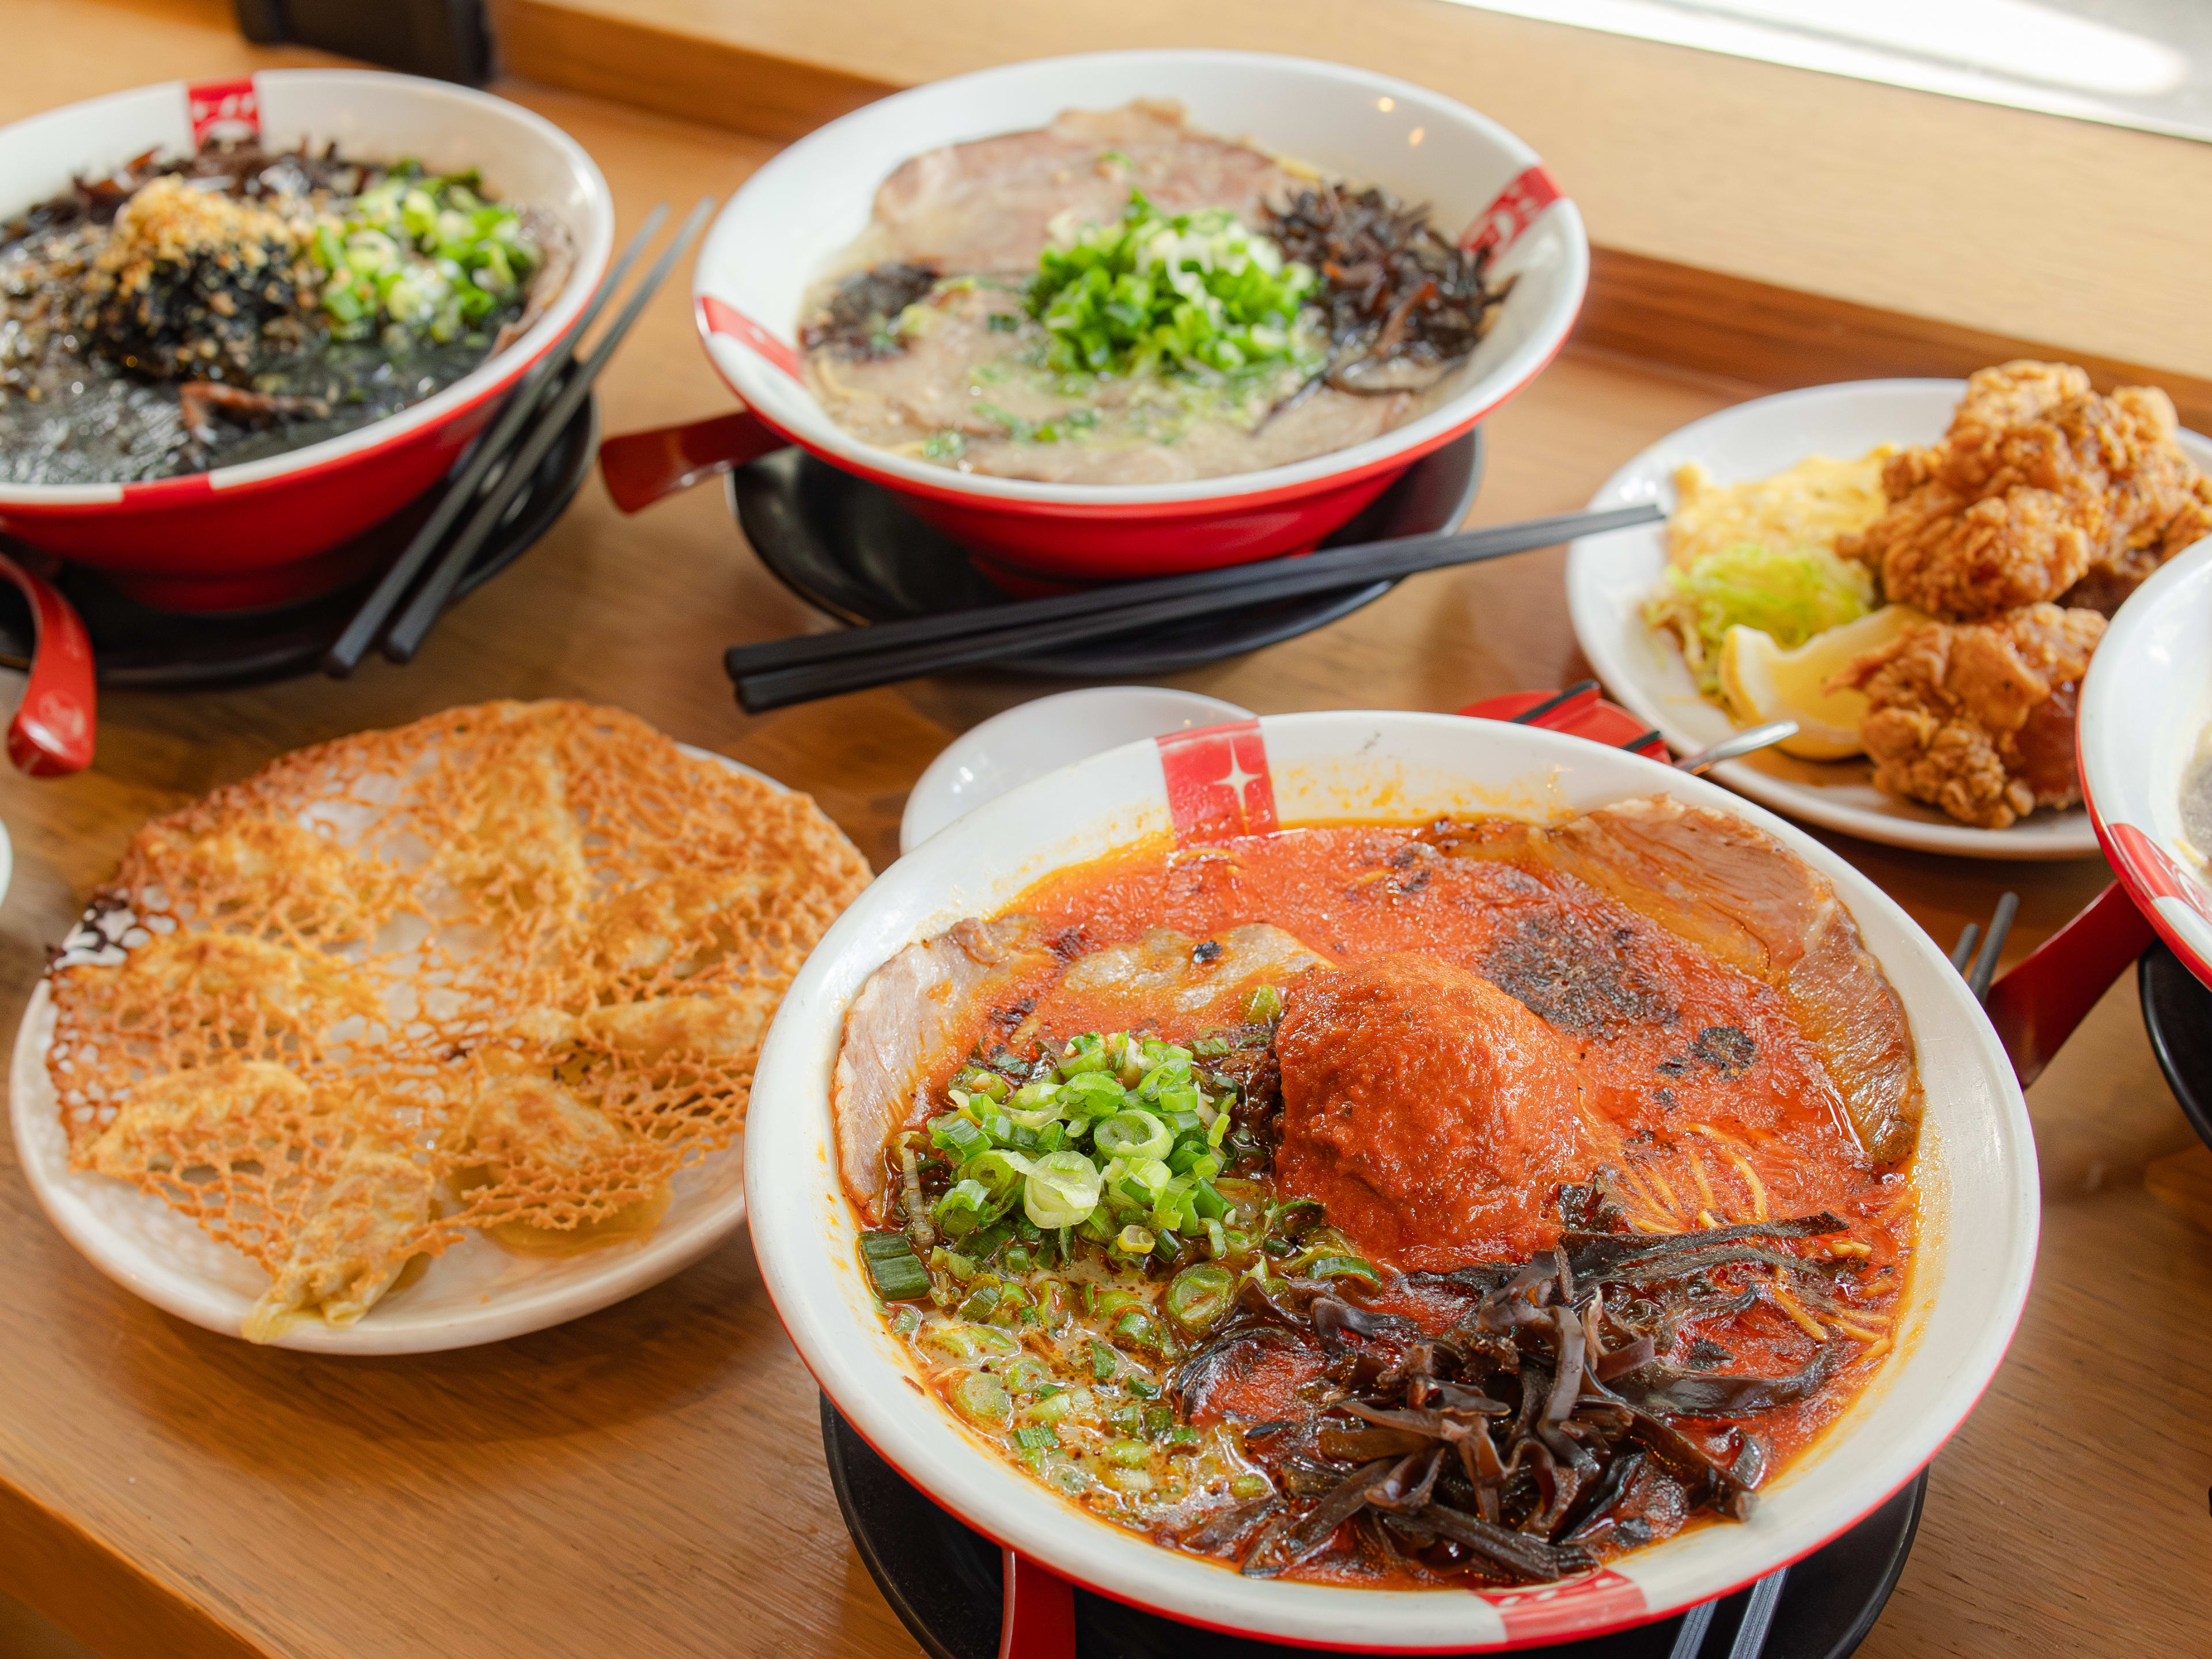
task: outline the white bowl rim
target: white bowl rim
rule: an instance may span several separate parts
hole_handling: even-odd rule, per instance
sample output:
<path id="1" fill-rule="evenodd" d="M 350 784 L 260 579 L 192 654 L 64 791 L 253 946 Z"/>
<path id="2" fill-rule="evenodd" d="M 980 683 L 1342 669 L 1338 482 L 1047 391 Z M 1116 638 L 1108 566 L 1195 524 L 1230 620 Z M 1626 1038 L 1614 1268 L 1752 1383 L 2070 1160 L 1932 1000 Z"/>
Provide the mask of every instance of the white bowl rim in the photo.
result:
<path id="1" fill-rule="evenodd" d="M 1100 685 L 1053 694 L 1019 703 L 969 728 L 949 743 L 930 763 L 909 792 L 899 829 L 902 856 L 984 801 L 954 811 L 952 774 L 994 735 L 1052 714 L 1072 717 L 1079 725 L 1095 711 L 1124 708 L 1140 702 L 1181 707 L 1189 714 L 1212 714 L 1218 721 L 1250 718 L 1253 711 L 1208 694 L 1168 686 L 1139 685 Z M 1067 759 L 1079 760 L 1099 750 L 1091 748 Z"/>
<path id="2" fill-rule="evenodd" d="M 2212 592 L 2212 536 L 2207 536 L 2162 565 L 2120 606 L 2094 656 L 2082 689 L 2076 731 L 2077 757 L 2088 810 L 2107 860 L 2158 934 L 2201 981 L 2212 986 L 2212 899 L 2203 876 L 2172 856 L 2154 827 L 2160 808 L 2152 792 L 2166 785 L 2148 767 L 2142 714 L 2157 690 L 2148 635 L 2173 629 L 2185 593 L 2196 600 L 2194 620 L 2203 622 Z M 2183 883 L 2194 884 L 2194 902 L 2159 891 L 2140 864 L 2137 851 L 2115 833 L 2124 828 L 2144 838 Z"/>
<path id="3" fill-rule="evenodd" d="M 640 1247 L 603 1257 L 593 1273 L 533 1289 L 527 1283 L 497 1293 L 468 1313 L 379 1322 L 375 1308 L 350 1327 L 304 1320 L 264 1346 L 356 1358 L 441 1352 L 507 1340 L 572 1321 L 647 1290 L 689 1267 L 724 1242 L 746 1218 L 746 1191 L 741 1182 L 657 1229 Z M 41 1208 L 64 1237 L 101 1273 L 164 1311 L 216 1334 L 242 1340 L 241 1325 L 252 1301 L 169 1261 L 145 1243 L 110 1228 L 70 1187 L 65 1146 L 58 1161 L 43 1116 L 58 1105 L 45 1062 L 53 1011 L 50 981 L 40 978 L 19 1023 L 8 1066 L 8 1101 L 17 1160 Z M 781 792 L 788 786 L 728 757 L 681 743 L 681 751 L 754 777 Z M 714 1158 L 744 1157 L 743 1129 Z"/>
<path id="4" fill-rule="evenodd" d="M 846 433 L 808 399 L 814 415 L 803 429 L 765 414 L 748 387 L 773 374 L 758 353 L 717 331 L 710 324 L 707 302 L 726 303 L 712 290 L 721 255 L 748 194 L 783 172 L 802 167 L 848 123 L 894 115 L 902 101 L 959 89 L 988 99 L 994 84 L 1078 65 L 1104 69 L 1172 62 L 1263 72 L 1290 70 L 1316 74 L 1381 97 L 1425 106 L 1531 168 L 1542 166 L 1535 151 L 1500 123 L 1430 88 L 1352 66 L 1290 55 L 1219 48 L 1145 48 L 1072 54 L 1004 64 L 911 88 L 840 118 L 784 149 L 751 176 L 721 209 L 702 245 L 694 275 L 695 319 L 702 345 L 719 374 L 757 420 L 827 461 L 908 494 L 1014 510 L 1108 514 L 1170 506 L 1225 509 L 1315 493 L 1407 463 L 1462 433 L 1527 386 L 1564 347 L 1588 291 L 1590 255 L 1583 222 L 1573 198 L 1562 194 L 1515 240 L 1552 239 L 1565 260 L 1557 292 L 1539 327 L 1493 370 L 1429 414 L 1367 441 L 1287 465 L 1217 477 L 1157 484 L 1062 484 L 962 472 L 899 456 Z M 888 156 L 885 174 L 913 152 Z M 791 322 L 758 319 L 770 331 Z"/>
<path id="5" fill-rule="evenodd" d="M 180 486 L 223 491 L 278 482 L 346 461 L 444 423 L 507 386 L 545 354 L 576 319 L 603 276 L 611 248 L 614 210 L 606 181 L 588 153 L 561 128 L 530 109 L 489 92 L 421 76 L 362 68 L 258 69 L 252 78 L 295 85 L 330 84 L 336 92 L 350 86 L 403 82 L 428 96 L 452 100 L 504 118 L 559 155 L 583 189 L 586 222 L 567 227 L 576 244 L 574 268 L 556 299 L 523 336 L 432 397 L 355 430 L 258 460 L 137 483 L 59 485 L 0 484 L 0 507 L 61 508 L 152 503 Z M 181 100 L 192 83 L 179 79 L 123 89 L 27 116 L 0 128 L 0 154 L 12 139 L 39 126 L 173 88 Z"/>
<path id="6" fill-rule="evenodd" d="M 789 992 L 763 1052 L 756 1098 L 777 1103 L 752 1115 L 747 1175 L 753 1238 L 765 1285 L 804 1363 L 855 1431 L 917 1486 L 971 1527 L 1093 1590 L 1201 1627 L 1357 1651 L 1484 1651 L 1535 1638 L 1467 1636 L 1463 1601 L 1434 1592 L 1385 1592 L 1271 1580 L 1262 1598 L 1243 1595 L 1233 1571 L 1158 1547 L 1070 1505 L 974 1444 L 936 1401 L 886 1385 L 901 1372 L 889 1360 L 848 1371 L 835 1344 L 864 1328 L 822 1291 L 854 1283 L 856 1267 L 830 1263 L 822 1247 L 824 1204 L 808 1180 L 826 1177 L 831 1202 L 845 1202 L 815 1140 L 829 1133 L 825 1079 L 846 998 L 877 964 L 840 962 L 880 912 L 914 914 L 888 927 L 889 951 L 965 914 L 1008 902 L 1011 892 L 978 907 L 975 847 L 1056 799 L 1121 800 L 1097 787 L 1156 748 L 1140 742 L 1067 767 L 981 806 L 885 872 L 824 937 Z M 1823 1488 L 1851 1483 L 1850 1504 L 1799 1526 L 1784 1549 L 1759 1527 L 1699 1529 L 1686 1538 L 1717 1539 L 1726 1568 L 1706 1568 L 1690 1589 L 1666 1589 L 1634 1613 L 1613 1612 L 1542 1638 L 1549 1642 L 1638 1625 L 1730 1591 L 1816 1549 L 1863 1518 L 1913 1477 L 1972 1410 L 2010 1344 L 2033 1272 L 2040 1206 L 2034 1147 L 2024 1100 L 1997 1036 L 1943 954 L 1892 899 L 1832 850 L 1773 814 L 1670 767 L 1537 728 L 1483 722 L 1484 736 L 1520 750 L 1525 773 L 1603 756 L 1638 782 L 1601 792 L 1613 800 L 1663 790 L 1686 803 L 1728 811 L 1762 830 L 1833 880 L 1872 945 L 1877 929 L 1889 936 L 1882 963 L 1893 981 L 1922 980 L 1925 1005 L 1909 1007 L 1924 1074 L 1945 1054 L 1973 1077 L 1976 1101 L 1960 1105 L 1958 1127 L 1985 1133 L 1996 1170 L 1976 1194 L 2009 1212 L 1995 1282 L 1978 1286 L 1975 1305 L 1944 1310 L 1954 1337 L 1945 1366 L 1919 1376 L 1913 1369 L 1929 1338 L 1926 1319 L 1861 1397 L 1900 1398 L 1899 1378 L 1912 1377 L 1910 1433 L 1869 1447 L 1847 1470 L 1828 1456 L 1816 1473 Z M 1262 733 L 1329 738 L 1331 755 L 1352 756 L 1394 724 L 1474 732 L 1463 717 L 1377 710 L 1262 717 Z M 1034 853 L 1017 872 L 1024 887 L 1060 863 Z M 1937 1141 L 1935 1184 L 1948 1188 L 1952 1155 Z M 1613 1563 L 1630 1571 L 1680 1538 Z M 833 975 L 854 983 L 835 994 L 824 990 Z M 1453 1606 L 1462 1609 L 1451 1629 L 1437 1622 Z M 1986 1125 L 1968 1116 L 1987 1104 Z"/>

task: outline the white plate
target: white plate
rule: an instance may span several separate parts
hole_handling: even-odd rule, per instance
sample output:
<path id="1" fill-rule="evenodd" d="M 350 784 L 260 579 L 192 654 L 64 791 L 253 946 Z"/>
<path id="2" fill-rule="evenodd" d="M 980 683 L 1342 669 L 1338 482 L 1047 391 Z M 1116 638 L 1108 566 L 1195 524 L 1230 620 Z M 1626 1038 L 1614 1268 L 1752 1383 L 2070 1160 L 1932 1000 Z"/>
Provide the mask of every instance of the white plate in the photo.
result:
<path id="1" fill-rule="evenodd" d="M 727 1237 L 745 1218 L 742 1138 L 674 1176 L 672 1202 L 659 1226 L 647 1238 L 562 1257 L 524 1257 L 474 1234 L 432 1260 L 416 1279 L 386 1295 L 358 1323 L 343 1328 L 303 1321 L 271 1346 L 303 1351 L 363 1355 L 434 1352 L 501 1340 L 580 1317 L 652 1286 L 693 1263 Z M 223 1335 L 238 1337 L 248 1312 L 268 1284 L 268 1274 L 247 1256 L 216 1241 L 161 1200 L 113 1179 L 70 1168 L 66 1136 L 46 1063 L 54 1020 L 49 988 L 41 982 L 26 1009 L 10 1060 L 9 1092 L 18 1158 L 39 1201 L 64 1236 L 97 1267 L 125 1287 L 174 1316 Z M 783 786 L 725 757 L 680 744 L 686 754 L 717 762 L 781 789 Z"/>
<path id="2" fill-rule="evenodd" d="M 1684 462 L 1698 461 L 1721 483 L 1745 482 L 1780 471 L 1808 455 L 1856 458 L 1879 443 L 1932 443 L 1946 430 L 1965 382 L 1942 379 L 1853 381 L 1780 394 L 1742 404 L 1686 426 L 1650 447 L 1613 475 L 1590 501 L 1594 508 L 1655 501 L 1671 509 L 1675 498 L 1671 475 Z M 1644 623 L 1641 609 L 1667 564 L 1665 526 L 1653 525 L 1577 540 L 1571 548 L 1566 580 L 1572 623 L 1581 648 L 1614 699 L 1662 732 L 1678 751 L 1693 750 L 1724 738 L 1736 728 L 1723 711 L 1702 698 L 1674 641 Z M 1771 751 L 1715 768 L 1712 777 L 1786 816 L 1880 842 L 1933 852 L 2012 860 L 2086 859 L 2099 856 L 2098 842 L 2087 811 L 2042 811 L 2004 831 L 1978 829 L 1874 788 L 1865 760 L 1812 763 Z M 2181 444 L 2197 465 L 2212 470 L 2212 441 L 2184 431 Z"/>
<path id="3" fill-rule="evenodd" d="M 1574 1583 L 1518 1593 L 1371 1589 L 1243 1577 L 1220 1563 L 1158 1547 L 1062 1499 L 975 1438 L 934 1397 L 910 1386 L 910 1363 L 860 1270 L 855 1215 L 841 1188 L 829 1088 L 846 1010 L 878 963 L 963 916 L 996 913 L 1042 877 L 1170 829 L 1174 813 L 1158 746 L 1131 744 L 1036 780 L 968 814 L 874 881 L 823 937 L 787 994 L 762 1052 L 747 1139 L 752 1237 L 765 1285 L 811 1375 L 860 1434 L 909 1480 L 971 1526 L 1087 1588 L 1188 1622 L 1306 1645 L 1387 1652 L 1460 1651 L 1596 1634 L 1712 1599 L 1804 1555 L 1863 1518 L 1917 1472 L 1972 1408 L 2008 1344 L 2033 1271 L 2039 1200 L 2033 1139 L 2018 1082 L 1986 1017 L 1928 934 L 1843 857 L 1777 817 L 1672 768 L 1559 732 L 1451 715 L 1347 711 L 1263 717 L 1255 733 L 1212 757 L 1247 785 L 1270 776 L 1273 811 L 1282 823 L 1428 817 L 1468 809 L 1549 817 L 1657 791 L 1744 817 L 1831 879 L 1908 1012 L 1927 1103 L 1917 1170 L 1923 1223 L 1894 1350 L 1874 1380 L 1814 1443 L 1768 1486 L 1748 1523 L 1693 1528 Z"/>
<path id="4" fill-rule="evenodd" d="M 908 853 L 957 818 L 1030 779 L 1127 742 L 1249 717 L 1252 711 L 1219 699 L 1166 687 L 1109 686 L 1065 692 L 1021 704 L 973 727 L 939 754 L 910 792 L 900 828 L 900 852 Z"/>

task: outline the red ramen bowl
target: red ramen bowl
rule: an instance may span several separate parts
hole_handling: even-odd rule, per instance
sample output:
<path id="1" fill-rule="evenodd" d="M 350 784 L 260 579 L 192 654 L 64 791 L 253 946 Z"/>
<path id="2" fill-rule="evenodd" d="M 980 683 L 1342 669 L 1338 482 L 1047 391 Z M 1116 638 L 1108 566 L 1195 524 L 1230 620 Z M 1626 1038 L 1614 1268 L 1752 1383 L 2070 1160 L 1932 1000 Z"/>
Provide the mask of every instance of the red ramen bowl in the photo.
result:
<path id="1" fill-rule="evenodd" d="M 357 430 L 264 459 L 153 482 L 58 486 L 0 483 L 0 527 L 47 553 L 99 568 L 121 592 L 149 605 L 185 611 L 244 610 L 313 596 L 362 574 L 331 552 L 434 484 L 511 387 L 574 320 L 604 272 L 612 232 L 611 201 L 599 169 L 580 145 L 541 117 L 497 97 L 439 82 L 375 71 L 284 69 L 222 83 L 167 82 L 78 103 L 0 129 L 0 210 L 9 216 L 66 189 L 74 176 L 99 176 L 148 150 L 187 154 L 206 136 L 258 134 L 271 149 L 335 142 L 347 154 L 384 161 L 412 155 L 434 172 L 477 168 L 497 197 L 541 209 L 564 226 L 576 258 L 559 295 L 522 337 L 436 395 Z"/>
<path id="2" fill-rule="evenodd" d="M 840 1413 L 911 1482 L 970 1526 L 1079 1585 L 1194 1625 L 1311 1646 L 1395 1653 L 1497 1650 L 1596 1636 L 1711 1601 L 1807 1554 L 1869 1515 L 1923 1467 L 1970 1412 L 2005 1352 L 2033 1269 L 2039 1199 L 2033 1138 L 2011 1063 L 1960 975 L 1907 915 L 1842 857 L 1771 813 L 1662 763 L 1562 733 L 1491 720 L 1409 713 L 1334 712 L 1270 717 L 1120 748 L 1036 780 L 971 811 L 884 872 L 828 932 L 786 994 L 760 1057 L 746 1136 L 748 1214 L 765 1285 L 801 1356 Z M 1231 1564 L 1155 1544 L 1066 1500 L 1009 1462 L 920 1384 L 861 1268 L 856 1213 L 842 1192 L 830 1092 L 846 1014 L 879 963 L 964 917 L 999 914 L 1037 881 L 1154 836 L 1199 848 L 1227 835 L 1329 822 L 1426 822 L 1445 813 L 1555 819 L 1660 792 L 1752 824 L 1830 880 L 1905 1010 L 1926 1104 L 1914 1170 L 1923 1221 L 1892 1344 L 1869 1382 L 1802 1452 L 1768 1480 L 1748 1521 L 1694 1526 L 1579 1577 L 1529 1589 L 1398 1589 L 1241 1576 Z"/>
<path id="3" fill-rule="evenodd" d="M 723 422 L 739 458 L 787 441 L 885 487 L 986 560 L 1032 578 L 1079 582 L 1155 575 L 1248 561 L 1306 547 L 1352 517 L 1417 459 L 1461 435 L 1528 382 L 1560 348 L 1580 308 L 1589 273 L 1583 222 L 1527 144 L 1492 120 L 1422 87 L 1340 65 L 1246 52 L 1155 51 L 1104 53 L 1021 63 L 921 87 L 862 108 L 790 147 L 753 176 L 717 218 L 696 263 L 696 321 L 709 358 L 759 424 L 750 441 Z M 1383 186 L 1407 203 L 1427 204 L 1440 230 L 1493 251 L 1492 271 L 1514 285 L 1455 395 L 1422 416 L 1367 441 L 1295 464 L 1224 477 L 1153 484 L 1057 484 L 959 471 L 877 447 L 837 427 L 804 383 L 795 341 L 804 297 L 817 274 L 868 225 L 878 186 L 907 159 L 945 145 L 1047 125 L 1065 109 L 1109 109 L 1140 99 L 1178 101 L 1196 130 L 1250 141 L 1337 177 Z"/>

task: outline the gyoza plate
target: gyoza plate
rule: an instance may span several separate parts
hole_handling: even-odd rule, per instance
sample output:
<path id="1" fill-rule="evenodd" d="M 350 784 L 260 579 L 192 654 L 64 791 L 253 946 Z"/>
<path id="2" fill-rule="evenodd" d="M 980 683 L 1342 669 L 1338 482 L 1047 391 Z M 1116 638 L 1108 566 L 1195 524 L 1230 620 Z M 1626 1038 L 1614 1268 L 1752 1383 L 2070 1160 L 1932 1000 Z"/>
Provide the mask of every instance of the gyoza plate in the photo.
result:
<path id="1" fill-rule="evenodd" d="M 270 1346 L 317 1352 L 383 1355 L 441 1351 L 505 1340 L 582 1316 L 650 1287 L 693 1263 L 726 1238 L 745 1218 L 742 1134 L 729 1146 L 678 1172 L 672 1180 L 672 1201 L 659 1225 L 646 1237 L 558 1256 L 524 1256 L 474 1233 L 447 1249 L 349 1328 L 302 1321 Z M 254 1261 L 205 1234 L 190 1218 L 121 1181 L 70 1168 L 67 1138 L 46 1062 L 55 1018 L 49 987 L 42 981 L 26 1008 L 9 1064 L 9 1094 L 17 1157 L 40 1204 L 65 1237 L 102 1273 L 164 1310 L 211 1331 L 235 1338 L 269 1277 Z M 686 754 L 719 763 L 781 789 L 784 786 L 726 757 L 680 744 Z"/>
<path id="2" fill-rule="evenodd" d="M 1878 444 L 1934 442 L 1947 428 L 1965 382 L 1948 380 L 1886 380 L 1849 382 L 1778 394 L 1736 405 L 1680 428 L 1645 450 L 1607 480 L 1589 502 L 1594 509 L 1654 501 L 1671 510 L 1676 498 L 1671 476 L 1685 462 L 1697 461 L 1722 483 L 1746 482 L 1778 472 L 1810 455 L 1856 458 Z M 1662 732 L 1678 751 L 1697 749 L 1725 738 L 1736 728 L 1723 711 L 1701 697 L 1674 639 L 1644 623 L 1641 610 L 1667 565 L 1665 526 L 1653 525 L 1577 540 L 1571 547 L 1566 583 L 1572 623 L 1581 648 L 1614 699 Z M 1770 750 L 1715 768 L 1711 775 L 1751 799 L 1794 818 L 1880 842 L 1932 852 L 2013 860 L 2087 859 L 2099 856 L 2099 845 L 2087 810 L 2041 811 L 2005 830 L 1966 826 L 1929 807 L 1887 795 L 1874 787 L 1869 761 L 1806 762 Z M 2212 470 L 2212 441 L 2185 430 L 2180 443 L 2197 466 Z"/>

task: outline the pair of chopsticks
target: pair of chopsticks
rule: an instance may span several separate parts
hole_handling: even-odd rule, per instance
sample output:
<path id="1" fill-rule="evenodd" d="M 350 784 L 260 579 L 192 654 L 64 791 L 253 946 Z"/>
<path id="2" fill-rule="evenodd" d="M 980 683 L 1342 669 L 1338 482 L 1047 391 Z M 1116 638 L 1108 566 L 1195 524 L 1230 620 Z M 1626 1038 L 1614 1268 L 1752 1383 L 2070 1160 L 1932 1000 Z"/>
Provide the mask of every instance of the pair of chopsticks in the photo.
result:
<path id="1" fill-rule="evenodd" d="M 980 607 L 935 617 L 730 647 L 724 660 L 743 707 L 754 713 L 962 667 L 1081 644 L 1104 636 L 1171 625 L 1267 603 L 1310 597 L 1522 552 L 1662 519 L 1659 507 L 1647 504 L 1600 512 L 1581 512 L 1479 530 L 1360 544 L 1187 574 L 1147 580 L 1065 596 Z"/>
<path id="2" fill-rule="evenodd" d="M 347 678 L 380 637 L 384 654 L 393 662 L 409 662 L 449 603 L 469 566 L 515 507 L 542 463 L 587 400 L 598 375 L 709 216 L 714 201 L 702 198 L 581 362 L 575 356 L 579 341 L 607 305 L 668 216 L 666 204 L 657 204 L 575 320 L 516 386 L 488 434 L 464 453 L 429 519 L 378 584 L 324 657 L 324 670 L 334 678 Z M 405 608 L 386 630 L 386 622 L 404 599 Z"/>

